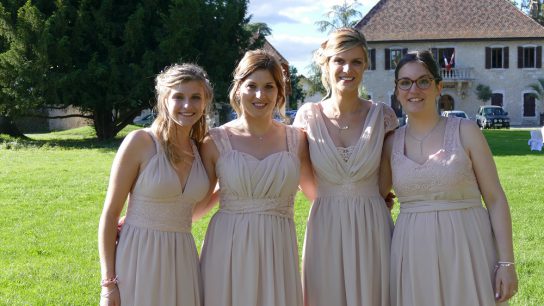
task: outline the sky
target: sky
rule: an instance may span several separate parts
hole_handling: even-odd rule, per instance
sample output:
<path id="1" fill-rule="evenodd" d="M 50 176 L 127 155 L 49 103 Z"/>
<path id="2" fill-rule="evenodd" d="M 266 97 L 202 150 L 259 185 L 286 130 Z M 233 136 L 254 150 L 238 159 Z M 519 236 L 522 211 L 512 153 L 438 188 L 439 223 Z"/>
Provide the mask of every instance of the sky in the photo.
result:
<path id="1" fill-rule="evenodd" d="M 272 35 L 267 37 L 268 41 L 289 61 L 290 65 L 295 66 L 300 74 L 307 74 L 309 66 L 312 60 L 312 52 L 326 39 L 327 34 L 318 31 L 315 22 L 321 20 L 330 20 L 324 15 L 331 10 L 333 5 L 340 5 L 344 3 L 344 0 L 250 0 L 248 11 L 252 16 L 251 22 L 265 22 L 272 30 Z M 358 10 L 364 15 L 380 0 L 359 0 Z M 354 2 L 350 0 L 346 0 L 348 4 Z"/>

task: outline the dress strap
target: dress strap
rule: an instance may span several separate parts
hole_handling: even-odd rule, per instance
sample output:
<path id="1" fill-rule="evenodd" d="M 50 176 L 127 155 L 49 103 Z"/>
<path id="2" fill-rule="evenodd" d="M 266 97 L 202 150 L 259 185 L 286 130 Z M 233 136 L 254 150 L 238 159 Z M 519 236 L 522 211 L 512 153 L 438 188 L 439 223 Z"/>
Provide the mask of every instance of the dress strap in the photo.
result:
<path id="1" fill-rule="evenodd" d="M 228 135 L 228 134 L 224 127 L 220 126 L 222 127 L 213 128 L 209 130 L 209 133 L 212 138 L 218 149 L 220 154 L 224 154 L 224 153 L 229 151 L 232 150 L 232 149 Z"/>
<path id="2" fill-rule="evenodd" d="M 144 131 L 148 133 L 151 137 L 155 145 L 156 151 L 158 154 L 161 150 L 162 152 L 162 147 L 159 140 L 155 134 L 152 130 L 151 128 L 145 128 Z"/>
<path id="3" fill-rule="evenodd" d="M 404 154 L 404 147 L 405 139 L 406 125 L 404 125 L 396 130 L 394 137 L 393 143 L 392 154 Z"/>
<path id="4" fill-rule="evenodd" d="M 459 145 L 460 143 L 459 130 L 461 118 L 455 117 L 446 117 L 446 125 L 444 138 L 445 146 L 445 150 L 450 152 L 455 149 L 455 147 Z"/>
<path id="5" fill-rule="evenodd" d="M 299 141 L 298 132 L 299 134 L 298 129 L 295 128 L 291 126 L 286 126 L 286 134 L 288 149 L 288 151 L 296 155 L 298 150 Z"/>

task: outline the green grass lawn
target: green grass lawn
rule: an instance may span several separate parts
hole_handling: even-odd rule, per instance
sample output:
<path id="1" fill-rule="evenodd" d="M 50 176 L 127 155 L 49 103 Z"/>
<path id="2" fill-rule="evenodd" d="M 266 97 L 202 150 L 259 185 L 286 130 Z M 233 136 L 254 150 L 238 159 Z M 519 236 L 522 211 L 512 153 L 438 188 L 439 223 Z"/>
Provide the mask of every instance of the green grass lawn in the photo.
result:
<path id="1" fill-rule="evenodd" d="M 99 298 L 100 271 L 97 247 L 97 226 L 107 185 L 109 171 L 119 140 L 104 143 L 93 140 L 94 134 L 89 127 L 56 133 L 28 135 L 31 140 L 16 140 L 0 135 L 0 305 L 97 305 Z M 493 151 L 503 186 L 510 202 L 513 219 L 515 249 L 520 288 L 518 295 L 512 300 L 511 305 L 544 305 L 544 210 L 538 206 L 543 204 L 544 178 L 544 152 L 530 152 L 527 143 L 529 136 L 528 130 L 485 130 L 486 135 Z M 300 248 L 302 243 L 309 206 L 307 201 L 299 194 L 296 204 L 295 219 Z M 197 245 L 201 246 L 209 216 L 194 224 L 193 230 Z M 136 127 L 132 127 L 123 131 L 121 137 Z M 392 214 L 398 214 L 398 204 Z"/>

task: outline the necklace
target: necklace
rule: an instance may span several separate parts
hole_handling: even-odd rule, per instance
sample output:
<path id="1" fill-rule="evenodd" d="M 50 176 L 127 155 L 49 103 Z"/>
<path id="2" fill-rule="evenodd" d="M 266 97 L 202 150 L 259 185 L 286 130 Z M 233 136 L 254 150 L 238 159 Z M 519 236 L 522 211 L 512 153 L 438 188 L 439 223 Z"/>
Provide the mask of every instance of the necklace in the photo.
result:
<path id="1" fill-rule="evenodd" d="M 409 125 L 407 125 L 406 130 L 408 135 L 415 140 L 418 144 L 419 150 L 420 152 L 420 156 L 423 156 L 423 150 L 422 145 L 423 147 L 423 142 L 435 131 L 440 124 L 441 120 L 442 121 L 440 116 L 438 120 L 436 123 L 433 128 L 422 137 L 420 138 L 415 137 L 410 131 L 409 129 Z"/>
<path id="2" fill-rule="evenodd" d="M 343 130 L 347 130 L 349 129 L 349 125 L 348 124 L 342 125 L 341 126 L 340 122 L 338 118 L 329 118 L 330 122 L 337 128 L 341 131 Z"/>

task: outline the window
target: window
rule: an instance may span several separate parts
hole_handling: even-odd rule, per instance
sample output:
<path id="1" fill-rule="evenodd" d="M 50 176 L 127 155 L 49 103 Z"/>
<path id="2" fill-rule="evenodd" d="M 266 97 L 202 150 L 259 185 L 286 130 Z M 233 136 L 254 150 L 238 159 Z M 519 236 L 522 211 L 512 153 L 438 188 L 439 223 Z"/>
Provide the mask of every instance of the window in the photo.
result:
<path id="1" fill-rule="evenodd" d="M 376 70 L 376 58 L 375 60 L 376 49 L 369 49 L 368 51 L 369 61 L 368 70 Z"/>
<path id="2" fill-rule="evenodd" d="M 536 99 L 533 93 L 525 93 L 524 95 L 523 112 L 523 116 L 526 117 L 534 117 L 536 116 L 536 112 L 535 108 L 536 104 Z"/>
<path id="3" fill-rule="evenodd" d="M 542 46 L 518 46 L 518 68 L 542 68 Z"/>
<path id="4" fill-rule="evenodd" d="M 455 67 L 455 48 L 432 48 L 431 51 L 436 61 L 440 68 L 444 68 L 448 69 L 448 71 Z"/>
<path id="5" fill-rule="evenodd" d="M 501 106 L 502 108 L 503 104 L 503 94 L 501 93 L 493 93 L 491 97 L 491 105 Z"/>
<path id="6" fill-rule="evenodd" d="M 403 55 L 407 53 L 408 49 L 406 48 L 386 48 L 385 51 L 385 70 L 392 70 L 396 68 L 396 66 L 401 59 Z"/>
<path id="7" fill-rule="evenodd" d="M 485 69 L 492 69 L 509 68 L 509 47 L 485 47 Z"/>

